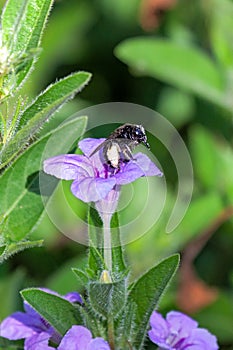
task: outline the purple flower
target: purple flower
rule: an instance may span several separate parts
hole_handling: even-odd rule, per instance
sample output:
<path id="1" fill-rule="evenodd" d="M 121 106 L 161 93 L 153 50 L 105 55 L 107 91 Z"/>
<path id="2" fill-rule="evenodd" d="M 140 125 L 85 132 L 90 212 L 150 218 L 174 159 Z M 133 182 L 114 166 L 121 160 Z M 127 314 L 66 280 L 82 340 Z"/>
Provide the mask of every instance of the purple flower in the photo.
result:
<path id="1" fill-rule="evenodd" d="M 91 156 L 89 155 L 106 139 L 100 139 L 86 138 L 79 142 L 78 146 L 83 151 L 84 155 L 71 154 L 59 155 L 48 159 L 44 161 L 44 171 L 49 174 L 61 179 L 68 180 L 73 180 L 71 187 L 72 193 L 78 198 L 85 202 L 97 202 L 106 199 L 109 194 L 112 199 L 111 191 L 117 189 L 121 185 L 130 183 L 143 176 L 162 176 L 161 172 L 151 160 L 144 154 L 140 153 L 136 153 L 133 160 L 121 163 L 120 169 L 114 169 L 107 165 L 103 158 L 103 153 L 102 149 Z M 116 202 L 116 197 L 113 201 Z"/>
<path id="2" fill-rule="evenodd" d="M 154 343 L 158 345 L 160 350 L 217 350 L 218 346 L 216 337 L 206 330 L 202 328 L 198 328 L 198 323 L 186 315 L 180 312 L 172 311 L 168 313 L 165 320 L 160 313 L 154 311 L 151 316 L 150 319 L 151 330 L 148 332 L 150 340 Z"/>
<path id="3" fill-rule="evenodd" d="M 25 312 L 16 312 L 11 315 L 3 320 L 0 327 L 0 334 L 1 336 L 10 340 L 14 340 L 25 339 L 24 348 L 26 350 L 50 350 L 55 348 L 48 345 L 49 339 L 56 344 L 59 344 L 61 340 L 61 335 L 43 318 L 24 300 L 24 308 Z M 71 302 L 77 302 L 82 303 L 81 296 L 76 292 L 67 293 L 63 298 Z M 44 291 L 50 294 L 59 295 L 55 292 L 49 289 L 41 288 Z"/>
<path id="4" fill-rule="evenodd" d="M 68 331 L 63 338 L 59 346 L 58 345 L 58 350 L 110 350 L 110 347 L 107 342 L 103 339 L 99 337 L 93 339 L 90 331 L 86 328 L 82 326 L 73 325 Z"/>

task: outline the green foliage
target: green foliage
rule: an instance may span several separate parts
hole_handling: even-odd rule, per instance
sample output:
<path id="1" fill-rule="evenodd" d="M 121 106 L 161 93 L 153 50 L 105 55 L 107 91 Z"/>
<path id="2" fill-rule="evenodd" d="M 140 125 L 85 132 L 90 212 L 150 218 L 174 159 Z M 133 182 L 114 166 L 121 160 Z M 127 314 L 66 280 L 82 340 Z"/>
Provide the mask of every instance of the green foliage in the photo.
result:
<path id="1" fill-rule="evenodd" d="M 174 275 L 179 265 L 179 255 L 175 255 L 166 259 L 156 266 L 151 269 L 145 274 L 134 284 L 130 292 L 128 300 L 129 304 L 133 304 L 137 305 L 136 317 L 135 320 L 137 332 L 135 336 L 134 342 L 137 346 L 138 349 L 142 349 L 146 335 L 149 319 L 150 315 L 157 306 L 162 296 Z"/>
<path id="2" fill-rule="evenodd" d="M 232 98 L 232 73 L 233 57 L 232 36 L 233 6 L 232 0 L 216 0 L 191 2 L 179 1 L 157 21 L 157 26 L 150 34 L 140 29 L 138 0 L 126 2 L 122 0 L 112 4 L 107 0 L 98 2 L 69 0 L 57 2 L 49 23 L 44 33 L 42 53 L 40 48 L 41 34 L 51 7 L 51 1 L 12 0 L 7 2 L 2 18 L 3 44 L 9 52 L 6 65 L 0 65 L 5 69 L 0 81 L 1 115 L 0 121 L 1 149 L 5 148 L 6 167 L 1 167 L 0 190 L 0 230 L 4 231 L 0 241 L 1 260 L 24 248 L 41 244 L 41 236 L 45 237 L 47 260 L 38 260 L 36 248 L 14 256 L 2 265 L 0 270 L 3 306 L 1 310 L 1 318 L 18 309 L 16 293 L 24 285 L 46 285 L 62 293 L 74 289 L 82 291 L 89 285 L 93 296 L 87 299 L 80 311 L 83 316 L 82 323 L 90 328 L 94 336 L 102 336 L 107 340 L 107 325 L 106 316 L 112 307 L 117 316 L 114 324 L 116 337 L 122 339 L 116 347 L 123 350 L 133 348 L 135 339 L 141 340 L 144 334 L 137 333 L 140 318 L 148 307 L 148 317 L 152 309 L 144 293 L 148 291 L 153 305 L 153 296 L 157 299 L 165 284 L 154 284 L 160 277 L 147 277 L 152 280 L 147 289 L 141 282 L 142 292 L 138 286 L 131 299 L 133 285 L 128 286 L 128 277 L 132 280 L 147 271 L 157 261 L 185 248 L 194 239 L 201 239 L 204 232 L 212 232 L 212 236 L 208 243 L 197 256 L 194 268 L 202 280 L 218 288 L 218 297 L 216 301 L 197 312 L 195 317 L 199 323 L 217 335 L 222 350 L 232 348 L 233 340 L 232 327 L 232 276 L 233 222 L 232 218 L 219 221 L 233 205 Z M 40 171 L 42 159 L 70 150 L 76 139 L 74 121 L 72 137 L 68 143 L 71 131 L 67 133 L 67 143 L 63 148 L 58 145 L 63 141 L 68 125 L 63 130 L 60 124 L 66 117 L 86 106 L 109 101 L 123 100 L 147 106 L 160 112 L 178 128 L 190 151 L 195 175 L 194 194 L 186 215 L 175 231 L 168 235 L 164 233 L 166 225 L 176 199 L 176 170 L 169 165 L 169 157 L 157 140 L 152 149 L 166 173 L 167 191 L 166 206 L 159 221 L 143 237 L 121 249 L 117 243 L 112 251 L 115 282 L 103 285 L 100 280 L 104 265 L 100 237 L 102 229 L 100 220 L 93 212 L 89 222 L 93 224 L 90 231 L 94 242 L 98 238 L 99 245 L 90 247 L 89 259 L 79 259 L 80 253 L 86 249 L 60 235 L 46 217 L 38 224 L 39 213 L 48 199 L 45 195 L 40 201 L 36 177 L 30 177 L 31 184 L 26 180 L 33 174 L 34 168 Z M 59 97 L 53 95 L 51 100 L 45 98 L 41 115 L 38 103 L 44 94 L 54 89 L 50 82 L 87 66 L 94 74 L 93 82 L 82 97 L 68 104 L 50 119 L 49 105 L 63 100 L 61 87 Z M 127 208 L 126 214 L 120 212 L 120 221 L 124 223 L 140 209 L 138 203 L 144 193 L 144 186 L 136 185 L 137 201 Z M 111 293 L 119 282 L 127 285 L 126 300 L 124 292 L 121 299 L 124 306 L 118 315 Z M 164 313 L 169 309 L 181 307 L 175 302 L 178 286 L 174 285 L 170 293 L 166 293 L 160 308 Z M 24 348 L 19 344 L 0 339 L 0 349 Z M 59 213 L 66 210 L 59 196 L 51 203 L 54 211 Z M 84 219 L 85 204 L 81 206 L 74 197 L 71 207 Z M 96 136 L 95 130 L 88 130 L 88 136 L 102 137 L 109 129 L 103 125 Z M 29 280 L 21 278 L 19 283 L 15 275 L 20 264 Z M 56 325 L 58 315 L 51 305 L 50 321 Z M 61 188 L 68 198 L 69 184 L 62 184 Z M 125 251 L 131 270 L 129 275 L 123 255 Z M 146 223 L 142 219 L 137 230 L 143 232 Z M 72 278 L 72 272 L 65 272 L 72 266 L 78 281 Z M 120 237 L 117 229 L 113 229 L 113 239 Z M 33 95 L 42 90 L 50 85 L 38 98 Z M 53 138 L 51 132 L 56 128 L 61 128 L 61 133 L 55 132 Z M 33 272 L 30 266 L 38 261 L 38 266 Z M 46 264 L 47 275 L 39 274 Z M 113 59 L 113 50 L 116 45 L 115 53 L 120 60 Z M 37 59 L 37 67 L 28 79 Z M 30 24 L 33 36 L 27 35 Z M 144 349 L 155 348 L 150 344 L 146 344 Z M 98 288 L 98 300 L 93 299 Z M 48 112 L 49 123 L 44 124 Z M 38 165 L 33 157 L 39 157 Z M 16 242 L 16 236 L 24 240 Z M 63 306 L 65 313 L 71 310 Z M 58 324 L 65 332 L 66 327 Z M 50 187 L 51 179 L 46 178 Z M 36 5 L 39 11 L 33 11 Z M 128 232 L 133 238 L 134 232 Z M 70 261 L 70 255 L 76 257 Z M 19 98 L 14 93 L 22 94 Z M 32 231 L 33 237 L 27 235 Z"/>
<path id="3" fill-rule="evenodd" d="M 16 88 L 20 86 L 28 76 L 34 64 L 37 53 L 37 48 L 39 47 L 44 28 L 53 2 L 53 0 L 8 0 L 4 9 L 1 20 L 2 26 L 2 40 L 3 46 L 5 46 L 12 57 L 12 63 L 16 66 L 13 70 L 14 87 Z"/>
<path id="4" fill-rule="evenodd" d="M 0 100 L 1 104 L 0 137 L 0 168 L 1 172 L 0 183 L 0 207 L 1 261 L 21 250 L 41 244 L 41 240 L 35 241 L 26 240 L 43 212 L 45 204 L 55 188 L 57 181 L 50 182 L 48 188 L 44 185 L 46 181 L 45 176 L 41 171 L 42 162 L 45 158 L 57 153 L 65 153 L 69 151 L 73 144 L 84 132 L 86 124 L 86 118 L 77 118 L 64 123 L 60 126 L 36 137 L 44 124 L 49 122 L 50 118 L 69 100 L 73 98 L 90 80 L 90 74 L 83 72 L 73 73 L 51 85 L 30 103 L 26 101 L 22 107 L 23 97 L 19 95 L 18 90 L 25 82 L 35 64 L 43 32 L 53 1 L 49 0 L 8 0 L 5 6 L 1 18 L 2 28 L 1 77 L 0 81 L 1 89 Z M 63 138 L 66 133 L 67 139 Z M 50 139 L 54 140 L 52 145 Z"/>
<path id="5" fill-rule="evenodd" d="M 114 283 L 109 283 L 91 282 L 88 286 L 88 294 L 91 306 L 96 313 L 100 316 L 111 319 L 115 319 L 121 311 L 125 306 L 127 296 L 126 289 L 126 280 L 122 280 Z"/>
<path id="6" fill-rule="evenodd" d="M 79 314 L 78 307 L 77 307 L 68 301 L 56 295 L 51 294 L 39 289 L 33 288 L 29 289 L 25 289 L 21 291 L 22 297 L 46 320 L 63 336 L 70 327 L 75 324 L 80 323 L 81 317 Z"/>
<path id="7" fill-rule="evenodd" d="M 45 204 L 52 193 L 57 183 L 57 180 L 50 179 L 44 174 L 40 172 L 42 161 L 46 158 L 62 152 L 68 152 L 77 138 L 81 136 L 85 129 L 86 121 L 86 117 L 77 118 L 77 117 L 68 121 L 39 140 L 18 158 L 13 165 L 2 175 L 0 183 L 0 190 L 1 194 L 0 201 L 1 229 L 2 241 L 1 245 L 9 245 L 13 242 L 19 242 L 27 237 L 39 219 L 44 209 Z"/>
<path id="8" fill-rule="evenodd" d="M 82 72 L 79 72 L 63 79 L 47 88 L 31 105 L 27 107 L 25 111 L 20 116 L 20 129 L 16 135 L 2 148 L 0 156 L 0 169 L 4 167 L 23 150 L 29 141 L 40 129 L 60 107 L 82 89 L 88 82 L 90 78 L 90 74 Z"/>
<path id="9" fill-rule="evenodd" d="M 170 40 L 147 38 L 137 38 L 129 39 L 118 45 L 115 50 L 116 56 L 132 68 L 142 75 L 148 75 L 159 79 L 165 82 L 193 93 L 212 102 L 217 103 L 222 106 L 226 106 L 225 94 L 226 92 L 226 84 L 223 80 L 220 72 L 217 66 L 206 54 L 194 47 L 174 42 Z"/>
<path id="10" fill-rule="evenodd" d="M 221 1 L 217 0 L 213 0 L 211 6 L 210 10 L 211 22 L 210 33 L 212 46 L 215 53 L 217 57 L 222 64 L 228 68 L 231 68 L 233 65 L 233 52 L 232 37 L 233 15 L 233 6 L 232 1 L 228 0 L 223 0 Z"/>

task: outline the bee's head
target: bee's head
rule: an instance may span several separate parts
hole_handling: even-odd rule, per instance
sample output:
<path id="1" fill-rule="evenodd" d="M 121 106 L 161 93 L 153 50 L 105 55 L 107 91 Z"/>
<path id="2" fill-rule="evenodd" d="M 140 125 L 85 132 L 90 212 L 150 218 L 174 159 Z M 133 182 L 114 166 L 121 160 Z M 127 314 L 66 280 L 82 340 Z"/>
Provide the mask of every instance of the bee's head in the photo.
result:
<path id="1" fill-rule="evenodd" d="M 150 148 L 150 146 L 148 142 L 147 143 L 147 138 L 144 127 L 141 125 L 135 125 L 134 129 L 133 127 L 133 131 L 132 133 L 134 137 L 134 139 L 139 143 L 143 143 L 149 150 Z"/>

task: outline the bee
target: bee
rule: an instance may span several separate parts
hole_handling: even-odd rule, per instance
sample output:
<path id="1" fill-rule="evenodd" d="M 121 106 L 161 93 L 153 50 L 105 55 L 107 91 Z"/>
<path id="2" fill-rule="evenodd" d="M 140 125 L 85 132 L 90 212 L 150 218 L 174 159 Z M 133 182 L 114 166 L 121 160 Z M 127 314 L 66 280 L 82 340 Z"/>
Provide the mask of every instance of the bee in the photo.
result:
<path id="1" fill-rule="evenodd" d="M 127 162 L 133 159 L 132 153 L 134 149 L 137 145 L 141 143 L 145 145 L 149 150 L 150 147 L 147 141 L 147 137 L 144 129 L 142 125 L 132 124 L 124 124 L 113 131 L 106 140 L 97 147 L 90 155 L 90 157 L 94 154 L 101 149 L 103 149 L 103 156 L 108 165 L 115 169 L 119 169 L 121 162 Z"/>

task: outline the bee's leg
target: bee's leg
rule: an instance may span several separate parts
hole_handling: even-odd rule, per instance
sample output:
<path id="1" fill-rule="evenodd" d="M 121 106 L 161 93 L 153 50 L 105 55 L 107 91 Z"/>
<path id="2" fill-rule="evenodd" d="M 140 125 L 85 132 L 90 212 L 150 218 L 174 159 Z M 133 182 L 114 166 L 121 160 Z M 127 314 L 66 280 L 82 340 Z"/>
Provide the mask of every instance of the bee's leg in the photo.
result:
<path id="1" fill-rule="evenodd" d="M 128 161 L 133 160 L 133 155 L 131 150 L 129 146 L 128 147 L 127 143 L 122 151 L 122 153 L 124 157 L 124 161 Z"/>

